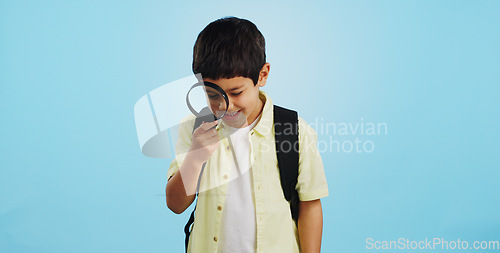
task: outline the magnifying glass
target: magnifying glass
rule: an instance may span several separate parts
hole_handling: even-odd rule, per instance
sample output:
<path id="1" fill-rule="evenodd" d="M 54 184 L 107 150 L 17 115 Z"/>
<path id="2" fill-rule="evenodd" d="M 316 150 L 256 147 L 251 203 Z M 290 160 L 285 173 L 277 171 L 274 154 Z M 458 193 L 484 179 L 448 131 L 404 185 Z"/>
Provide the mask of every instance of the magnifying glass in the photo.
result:
<path id="1" fill-rule="evenodd" d="M 218 120 L 222 118 L 226 115 L 229 105 L 229 100 L 227 95 L 223 89 L 214 83 L 206 81 L 196 83 L 191 87 L 186 96 L 186 102 L 189 109 L 195 116 L 209 118 L 209 120 L 203 120 L 207 122 L 210 121 Z"/>

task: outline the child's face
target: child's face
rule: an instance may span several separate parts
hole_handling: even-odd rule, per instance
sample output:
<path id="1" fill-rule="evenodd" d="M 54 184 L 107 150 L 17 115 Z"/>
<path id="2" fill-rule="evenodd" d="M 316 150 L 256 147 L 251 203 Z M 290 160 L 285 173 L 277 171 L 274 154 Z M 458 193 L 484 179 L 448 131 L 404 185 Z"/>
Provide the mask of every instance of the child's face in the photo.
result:
<path id="1" fill-rule="evenodd" d="M 227 94 L 229 99 L 229 106 L 226 114 L 223 118 L 223 121 L 228 125 L 232 127 L 239 128 L 247 126 L 253 122 L 260 114 L 263 107 L 263 103 L 259 98 L 259 88 L 264 86 L 266 83 L 270 67 L 269 63 L 266 63 L 261 70 L 258 82 L 256 86 L 250 78 L 239 77 L 229 78 L 231 79 L 223 78 L 216 80 L 205 78 L 202 80 L 214 83 L 221 87 Z"/>

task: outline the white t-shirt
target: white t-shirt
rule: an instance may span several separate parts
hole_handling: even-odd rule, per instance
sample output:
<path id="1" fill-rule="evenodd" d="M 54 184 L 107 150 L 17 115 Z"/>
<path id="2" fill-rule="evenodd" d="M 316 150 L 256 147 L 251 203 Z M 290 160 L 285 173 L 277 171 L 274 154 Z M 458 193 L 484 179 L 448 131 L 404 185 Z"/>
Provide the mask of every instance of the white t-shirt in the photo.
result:
<path id="1" fill-rule="evenodd" d="M 252 174 L 250 160 L 250 146 L 249 133 L 259 120 L 257 118 L 253 123 L 246 127 L 242 128 L 236 128 L 228 127 L 230 132 L 230 141 L 233 151 L 234 157 L 231 170 L 231 178 L 235 178 L 229 182 L 225 203 L 222 215 L 219 247 L 218 253 L 231 253 L 235 252 L 242 253 L 254 253 L 256 248 L 256 226 L 255 209 L 253 197 L 253 189 Z"/>

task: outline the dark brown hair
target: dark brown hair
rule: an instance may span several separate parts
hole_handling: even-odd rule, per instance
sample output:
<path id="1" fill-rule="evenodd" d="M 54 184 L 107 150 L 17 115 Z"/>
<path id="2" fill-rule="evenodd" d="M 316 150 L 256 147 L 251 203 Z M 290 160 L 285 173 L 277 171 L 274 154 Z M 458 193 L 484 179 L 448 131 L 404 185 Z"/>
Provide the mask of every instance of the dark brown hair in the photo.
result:
<path id="1" fill-rule="evenodd" d="M 212 22 L 203 29 L 198 36 L 193 51 L 193 60 L 192 69 L 195 74 L 201 73 L 203 78 L 210 78 L 216 80 L 220 78 L 247 77 L 251 79 L 256 85 L 258 81 L 260 70 L 266 62 L 265 45 L 265 39 L 254 23 L 247 20 L 234 17 L 226 17 Z"/>

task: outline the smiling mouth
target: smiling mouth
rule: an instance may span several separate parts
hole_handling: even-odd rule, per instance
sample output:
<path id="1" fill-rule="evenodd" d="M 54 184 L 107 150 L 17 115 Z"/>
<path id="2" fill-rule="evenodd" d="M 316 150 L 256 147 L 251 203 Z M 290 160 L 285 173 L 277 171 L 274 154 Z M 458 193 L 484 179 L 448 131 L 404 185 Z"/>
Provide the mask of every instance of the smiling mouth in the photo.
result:
<path id="1" fill-rule="evenodd" d="M 233 119 L 240 114 L 241 110 L 234 112 L 227 112 L 224 117 L 225 118 L 230 120 Z"/>

